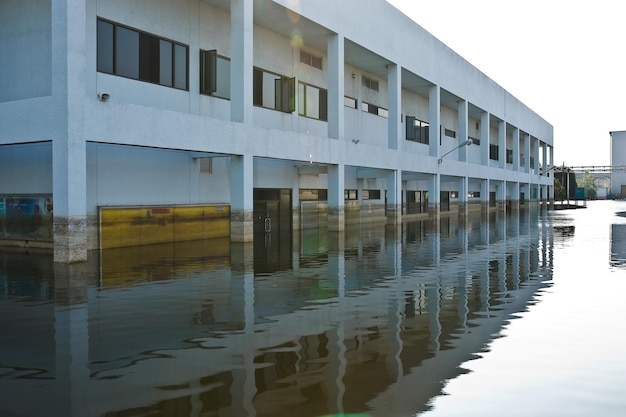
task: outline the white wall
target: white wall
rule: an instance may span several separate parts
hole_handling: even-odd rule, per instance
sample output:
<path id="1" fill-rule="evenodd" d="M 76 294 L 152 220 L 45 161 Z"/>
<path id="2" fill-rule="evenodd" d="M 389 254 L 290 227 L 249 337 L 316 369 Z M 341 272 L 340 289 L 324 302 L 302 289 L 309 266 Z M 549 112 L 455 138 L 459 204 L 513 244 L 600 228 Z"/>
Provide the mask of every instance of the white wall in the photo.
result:
<path id="1" fill-rule="evenodd" d="M 184 204 L 209 203 L 228 203 L 230 199 L 230 190 L 228 172 L 229 158 L 214 158 L 213 162 L 214 174 L 204 174 L 199 172 L 199 162 L 193 158 L 194 154 L 189 152 L 89 143 L 87 160 L 88 184 L 87 208 L 89 214 L 96 214 L 98 206 L 115 205 Z"/>

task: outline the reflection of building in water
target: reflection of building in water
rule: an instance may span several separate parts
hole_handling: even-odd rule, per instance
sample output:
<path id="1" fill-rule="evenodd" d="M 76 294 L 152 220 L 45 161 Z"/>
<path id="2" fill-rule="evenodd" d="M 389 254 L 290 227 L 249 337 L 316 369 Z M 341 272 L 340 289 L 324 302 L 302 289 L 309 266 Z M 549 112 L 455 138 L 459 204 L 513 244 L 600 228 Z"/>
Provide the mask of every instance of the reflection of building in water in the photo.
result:
<path id="1" fill-rule="evenodd" d="M 610 253 L 610 265 L 617 267 L 626 267 L 626 224 L 611 224 L 611 235 L 610 240 L 611 244 Z"/>
<path id="2" fill-rule="evenodd" d="M 463 222 L 455 218 L 436 226 L 429 222 L 406 223 L 399 234 L 396 228 L 376 227 L 373 232 L 350 230 L 342 240 L 338 234 L 320 239 L 319 251 L 292 251 L 294 268 L 287 270 L 279 259 L 273 274 L 265 262 L 258 274 L 253 268 L 250 245 L 236 245 L 213 256 L 208 246 L 182 259 L 188 251 L 177 252 L 175 246 L 143 255 L 144 264 L 134 264 L 110 255 L 88 269 L 55 268 L 54 290 L 42 290 L 53 281 L 10 278 L 16 274 L 9 258 L 2 258 L 0 277 L 9 277 L 12 296 L 32 297 L 31 321 L 37 329 L 17 329 L 9 323 L 23 308 L 11 303 L 0 303 L 2 327 L 18 338 L 9 343 L 8 335 L 0 335 L 0 354 L 7 379 L 0 378 L 0 391 L 10 393 L 1 408 L 41 416 L 53 409 L 68 417 L 162 414 L 169 409 L 181 416 L 210 415 L 248 416 L 321 415 L 331 412 L 367 411 L 374 416 L 415 414 L 428 408 L 429 400 L 441 393 L 444 382 L 462 373 L 461 365 L 483 350 L 515 312 L 523 311 L 550 277 L 553 235 L 551 226 L 536 228 L 535 217 L 523 212 L 520 216 L 497 216 L 487 223 L 472 217 Z M 100 286 L 75 288 L 67 284 L 75 274 L 86 274 L 101 282 Z M 50 277 L 52 260 L 41 258 L 42 277 Z M 38 402 L 23 402 L 30 397 L 36 380 Z M 22 346 L 32 354 L 28 359 L 22 355 Z"/>

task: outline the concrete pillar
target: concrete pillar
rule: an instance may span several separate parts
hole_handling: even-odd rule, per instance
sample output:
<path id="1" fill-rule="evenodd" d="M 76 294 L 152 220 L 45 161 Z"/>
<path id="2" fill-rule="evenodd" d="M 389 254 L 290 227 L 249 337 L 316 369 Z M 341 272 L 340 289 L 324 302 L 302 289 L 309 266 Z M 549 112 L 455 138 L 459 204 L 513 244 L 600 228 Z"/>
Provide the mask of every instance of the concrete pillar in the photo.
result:
<path id="1" fill-rule="evenodd" d="M 388 223 L 395 224 L 401 222 L 402 212 L 402 174 L 401 170 L 392 170 L 387 179 L 387 203 L 386 210 Z"/>
<path id="2" fill-rule="evenodd" d="M 496 185 L 496 202 L 498 210 L 503 211 L 506 209 L 506 195 L 507 185 L 506 181 L 499 181 Z"/>
<path id="3" fill-rule="evenodd" d="M 518 128 L 514 128 L 513 135 L 513 171 L 517 172 L 518 171 L 520 170 L 520 132 Z"/>
<path id="4" fill-rule="evenodd" d="M 244 123 L 252 121 L 253 97 L 253 0 L 233 0 L 230 2 L 231 28 L 230 38 L 231 56 L 230 64 L 231 68 L 230 90 L 231 94 L 230 102 L 231 108 L 231 120 Z"/>
<path id="5" fill-rule="evenodd" d="M 489 166 L 489 159 L 490 137 L 490 116 L 488 112 L 481 113 L 480 134 L 480 146 L 481 164 L 485 166 Z"/>
<path id="6" fill-rule="evenodd" d="M 490 187 L 490 181 L 489 179 L 485 179 L 481 181 L 480 202 L 481 200 L 481 211 L 484 213 L 488 213 L 489 211 Z"/>
<path id="7" fill-rule="evenodd" d="M 299 230 L 300 228 L 301 215 L 299 195 L 300 182 L 300 178 L 298 168 L 294 167 L 293 171 L 292 186 L 292 230 Z"/>
<path id="8" fill-rule="evenodd" d="M 344 42 L 344 38 L 340 35 L 331 35 L 328 41 L 328 138 L 340 139 L 344 139 Z"/>
<path id="9" fill-rule="evenodd" d="M 530 139 L 530 135 L 524 132 L 523 137 L 523 146 L 525 158 L 524 159 L 524 172 L 529 174 L 530 170 L 530 161 L 531 153 Z M 529 196 L 527 197 L 530 197 L 530 193 Z"/>
<path id="10" fill-rule="evenodd" d="M 468 203 L 468 188 L 469 186 L 468 181 L 468 177 L 460 177 L 458 183 L 458 207 L 459 215 L 465 217 L 468 215 L 469 206 Z"/>
<path id="11" fill-rule="evenodd" d="M 428 183 L 428 206 L 429 216 L 434 219 L 439 219 L 440 215 L 440 190 L 441 186 L 440 181 L 440 174 L 436 173 L 431 176 Z"/>
<path id="12" fill-rule="evenodd" d="M 458 140 L 458 145 L 463 144 L 468 138 L 468 125 L 469 121 L 468 114 L 468 102 L 464 100 L 460 100 L 457 107 L 458 115 L 458 122 L 459 130 L 457 138 Z M 459 148 L 459 160 L 462 162 L 466 162 L 468 153 L 468 146 L 463 146 Z"/>
<path id="13" fill-rule="evenodd" d="M 503 169 L 506 167 L 506 122 L 501 120 L 498 123 L 498 166 Z"/>
<path id="14" fill-rule="evenodd" d="M 520 190 L 520 183 L 518 182 L 514 182 L 510 184 L 511 186 L 511 192 L 510 196 L 511 202 L 511 208 L 512 212 L 516 212 L 519 211 L 519 207 L 520 201 L 519 202 Z"/>
<path id="15" fill-rule="evenodd" d="M 430 87 L 429 92 L 429 155 L 432 157 L 439 158 L 440 150 L 439 141 L 440 143 L 440 127 L 441 123 L 440 106 L 440 91 L 439 86 L 435 85 Z"/>
<path id="16" fill-rule="evenodd" d="M 328 231 L 341 231 L 345 230 L 344 192 L 345 178 L 345 168 L 343 164 L 336 165 L 330 165 L 328 168 Z"/>
<path id="17" fill-rule="evenodd" d="M 401 131 L 401 76 L 401 68 L 395 64 L 389 64 L 387 68 L 388 88 L 388 149 L 400 149 Z"/>
<path id="18" fill-rule="evenodd" d="M 230 176 L 231 192 L 231 240 L 235 242 L 249 242 L 253 241 L 253 156 L 249 154 L 244 155 L 237 155 L 231 156 L 231 172 Z"/>
<path id="19" fill-rule="evenodd" d="M 540 174 L 539 167 L 539 141 L 535 138 L 531 138 L 532 143 L 534 147 L 533 149 L 534 167 L 534 175 L 538 175 Z"/>
<path id="20" fill-rule="evenodd" d="M 66 119 L 59 122 L 58 136 L 52 137 L 52 180 L 54 215 L 53 219 L 54 261 L 62 263 L 87 261 L 86 158 L 86 145 L 84 129 L 84 102 L 88 99 L 85 88 L 88 70 L 86 40 L 84 35 L 87 25 L 86 2 L 78 2 L 70 7 L 66 1 L 54 1 L 52 5 L 52 48 L 54 52 L 52 62 L 53 83 L 52 94 L 57 105 L 62 108 Z"/>

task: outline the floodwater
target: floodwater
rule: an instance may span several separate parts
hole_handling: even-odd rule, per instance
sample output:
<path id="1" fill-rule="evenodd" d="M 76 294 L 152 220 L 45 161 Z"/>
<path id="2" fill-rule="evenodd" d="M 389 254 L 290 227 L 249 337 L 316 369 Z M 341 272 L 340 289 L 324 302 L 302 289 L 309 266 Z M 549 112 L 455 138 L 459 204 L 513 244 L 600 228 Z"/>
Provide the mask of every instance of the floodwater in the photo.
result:
<path id="1" fill-rule="evenodd" d="M 626 201 L 601 201 L 588 203 L 587 209 L 555 211 L 523 210 L 518 214 L 469 217 L 466 221 L 444 218 L 436 224 L 426 221 L 406 222 L 400 227 L 378 226 L 351 228 L 340 234 L 316 230 L 261 236 L 254 245 L 217 240 L 94 252 L 86 265 L 55 265 L 48 254 L 0 252 L 0 416 L 127 417 L 145 416 L 260 417 L 349 415 L 370 416 L 623 416 L 626 411 L 626 329 L 622 299 L 626 293 Z"/>

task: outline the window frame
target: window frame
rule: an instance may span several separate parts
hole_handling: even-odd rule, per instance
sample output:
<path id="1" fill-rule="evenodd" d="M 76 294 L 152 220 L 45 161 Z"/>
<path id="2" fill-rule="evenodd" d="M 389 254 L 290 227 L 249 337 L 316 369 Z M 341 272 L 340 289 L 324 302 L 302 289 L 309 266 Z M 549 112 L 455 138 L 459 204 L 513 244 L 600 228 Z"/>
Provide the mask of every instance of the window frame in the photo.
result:
<path id="1" fill-rule="evenodd" d="M 429 135 L 430 123 L 419 119 L 414 116 L 405 115 L 405 139 L 409 141 L 429 145 Z"/>
<path id="2" fill-rule="evenodd" d="M 189 45 L 123 24 L 97 16 L 96 35 L 96 71 L 102 73 L 171 88 L 182 91 L 189 91 Z M 119 67 L 118 48 L 118 28 L 137 34 L 137 77 L 122 73 Z M 103 69 L 104 65 L 101 66 L 101 58 L 105 58 L 100 54 L 101 50 L 100 38 L 101 34 L 99 26 L 100 22 L 112 26 L 112 35 L 111 55 L 107 60 L 111 65 L 112 71 Z M 161 72 L 160 49 L 162 42 L 167 42 L 171 44 L 171 54 L 170 83 L 163 83 L 160 78 Z M 184 48 L 185 55 L 184 60 L 185 71 L 184 78 L 184 87 L 178 86 L 177 79 L 177 64 L 179 58 L 177 54 L 177 46 Z M 153 67 L 154 62 L 150 62 L 150 65 L 142 70 L 142 55 L 146 55 L 151 56 L 157 48 L 159 51 L 159 63 L 158 70 Z M 152 79 L 141 75 L 146 71 L 151 74 Z M 142 48 L 141 44 L 145 45 L 152 44 L 152 48 Z M 156 81 L 155 70 L 159 75 L 159 81 Z M 155 61 L 153 57 L 147 61 Z"/>
<path id="3" fill-rule="evenodd" d="M 315 120 L 328 121 L 328 90 L 299 80 L 298 85 L 298 115 L 304 117 L 310 118 Z M 317 111 L 320 117 L 314 117 L 307 114 L 307 92 L 306 92 L 308 88 L 316 89 L 319 94 L 318 107 Z M 304 93 L 303 96 L 300 92 L 300 86 L 304 87 L 303 88 Z M 303 102 L 303 106 L 299 105 Z"/>
<path id="4" fill-rule="evenodd" d="M 280 111 L 284 113 L 293 113 L 296 109 L 296 78 L 286 76 L 254 66 L 253 69 L 253 105 L 257 107 L 273 110 Z M 264 92 L 263 94 L 263 79 L 264 74 L 275 76 L 273 93 L 274 97 L 274 107 L 265 106 L 263 103 Z"/>

